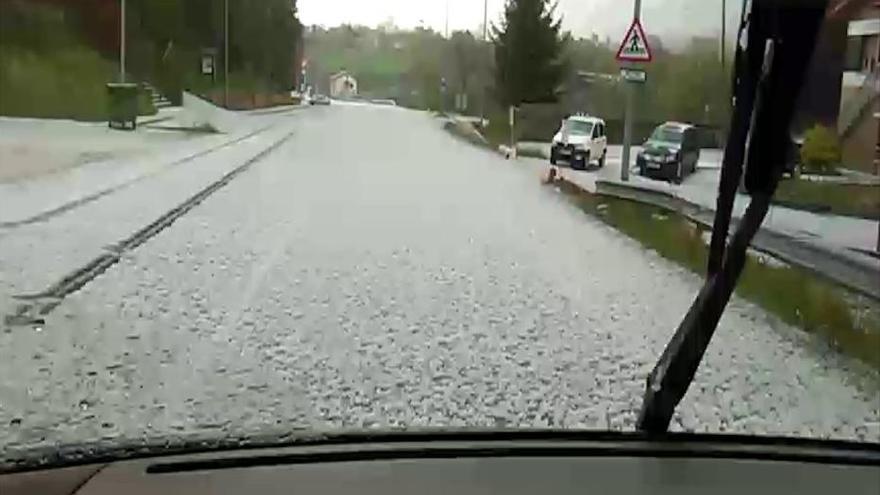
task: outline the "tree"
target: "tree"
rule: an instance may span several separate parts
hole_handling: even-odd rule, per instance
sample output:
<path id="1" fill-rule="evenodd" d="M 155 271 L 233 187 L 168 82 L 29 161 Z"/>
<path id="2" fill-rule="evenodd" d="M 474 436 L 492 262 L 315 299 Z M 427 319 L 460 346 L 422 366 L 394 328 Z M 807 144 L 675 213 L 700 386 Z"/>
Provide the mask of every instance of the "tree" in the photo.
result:
<path id="1" fill-rule="evenodd" d="M 507 0 L 503 19 L 498 26 L 493 25 L 492 31 L 495 50 L 495 72 L 496 96 L 502 105 L 515 105 L 525 102 L 551 102 L 557 100 L 557 90 L 563 82 L 567 65 L 564 39 L 561 34 L 561 19 L 555 19 L 555 7 L 547 0 Z"/>

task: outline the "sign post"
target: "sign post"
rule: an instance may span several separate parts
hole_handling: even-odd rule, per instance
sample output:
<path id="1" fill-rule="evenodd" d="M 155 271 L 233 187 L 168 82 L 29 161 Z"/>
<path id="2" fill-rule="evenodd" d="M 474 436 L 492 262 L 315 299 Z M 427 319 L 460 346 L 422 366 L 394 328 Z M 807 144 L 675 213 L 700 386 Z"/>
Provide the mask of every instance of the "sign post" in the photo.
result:
<path id="1" fill-rule="evenodd" d="M 626 82 L 626 93 L 623 149 L 621 163 L 621 180 L 628 181 L 630 164 L 630 152 L 632 137 L 633 103 L 635 84 L 644 84 L 647 79 L 646 73 L 642 70 L 635 68 L 633 63 L 644 63 L 652 61 L 652 57 L 646 36 L 640 22 L 641 0 L 635 0 L 633 21 L 617 52 L 616 59 L 623 64 L 621 75 Z"/>

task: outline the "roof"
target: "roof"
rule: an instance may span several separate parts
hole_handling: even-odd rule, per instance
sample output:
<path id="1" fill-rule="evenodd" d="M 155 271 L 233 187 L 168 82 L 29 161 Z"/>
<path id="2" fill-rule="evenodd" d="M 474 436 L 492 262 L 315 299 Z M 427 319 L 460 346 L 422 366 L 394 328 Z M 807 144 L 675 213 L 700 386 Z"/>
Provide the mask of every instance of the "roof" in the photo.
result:
<path id="1" fill-rule="evenodd" d="M 348 71 L 344 70 L 338 72 L 331 75 L 330 76 L 330 80 L 337 79 L 343 77 L 348 77 L 355 78 Z"/>
<path id="2" fill-rule="evenodd" d="M 679 128 L 682 130 L 694 127 L 694 125 L 692 124 L 680 122 L 673 121 L 670 121 L 663 123 L 662 126 L 667 127 L 674 127 Z"/>
<path id="3" fill-rule="evenodd" d="M 577 115 L 572 115 L 567 118 L 570 120 L 575 120 L 587 122 L 605 122 L 600 118 L 588 115 L 579 114 Z"/>

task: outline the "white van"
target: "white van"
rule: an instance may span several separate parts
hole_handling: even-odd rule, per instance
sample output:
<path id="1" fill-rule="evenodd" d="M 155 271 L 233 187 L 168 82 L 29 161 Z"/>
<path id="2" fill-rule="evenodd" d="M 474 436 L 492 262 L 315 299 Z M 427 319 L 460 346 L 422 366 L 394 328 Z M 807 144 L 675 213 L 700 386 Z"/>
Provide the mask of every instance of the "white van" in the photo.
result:
<path id="1" fill-rule="evenodd" d="M 604 120 L 586 115 L 574 115 L 563 120 L 558 131 L 554 136 L 551 148 L 550 163 L 554 165 L 561 161 L 569 163 L 572 168 L 585 169 L 590 162 L 595 160 L 599 168 L 604 166 L 607 150 L 607 143 L 606 128 Z"/>

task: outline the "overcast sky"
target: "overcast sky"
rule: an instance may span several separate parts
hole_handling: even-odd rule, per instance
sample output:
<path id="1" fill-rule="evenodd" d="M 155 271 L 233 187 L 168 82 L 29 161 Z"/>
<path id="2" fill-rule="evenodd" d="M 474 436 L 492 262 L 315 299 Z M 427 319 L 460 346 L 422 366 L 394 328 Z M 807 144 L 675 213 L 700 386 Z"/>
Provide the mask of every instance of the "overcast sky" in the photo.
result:
<path id="1" fill-rule="evenodd" d="M 390 19 L 399 27 L 412 28 L 421 24 L 444 33 L 448 3 L 450 31 L 461 29 L 475 30 L 481 25 L 483 16 L 483 0 L 297 0 L 300 19 L 306 25 L 318 24 L 330 27 L 348 23 L 374 27 Z M 643 0 L 642 22 L 648 34 L 656 34 L 675 43 L 695 35 L 716 35 L 720 32 L 722 0 Z M 633 0 L 558 0 L 558 13 L 562 15 L 564 28 L 577 37 L 586 37 L 595 32 L 603 38 L 607 35 L 614 41 L 622 38 L 632 16 Z M 727 0 L 729 33 L 737 26 L 741 0 Z M 501 14 L 505 0 L 488 0 L 489 22 L 497 21 Z"/>

